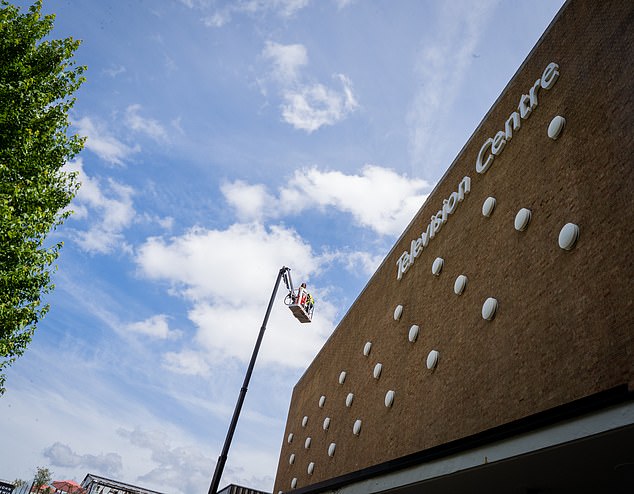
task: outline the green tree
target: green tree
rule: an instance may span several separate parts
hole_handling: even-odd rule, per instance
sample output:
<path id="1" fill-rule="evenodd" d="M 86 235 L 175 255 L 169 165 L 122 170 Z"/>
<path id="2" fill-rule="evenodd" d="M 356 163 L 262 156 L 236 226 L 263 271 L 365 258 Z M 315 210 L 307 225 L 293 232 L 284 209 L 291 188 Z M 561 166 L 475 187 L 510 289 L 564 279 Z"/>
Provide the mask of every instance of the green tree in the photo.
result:
<path id="1" fill-rule="evenodd" d="M 41 467 L 37 467 L 35 475 L 33 481 L 33 487 L 35 488 L 35 492 L 42 492 L 42 487 L 47 486 L 51 483 L 52 479 L 52 472 L 47 468 Z M 50 489 L 45 489 L 46 492 Z"/>
<path id="2" fill-rule="evenodd" d="M 76 65 L 72 58 L 80 42 L 71 38 L 50 40 L 49 35 L 53 27 L 54 15 L 42 15 L 42 0 L 36 1 L 25 13 L 5 0 L 0 0 L 0 279 L 0 394 L 5 393 L 5 369 L 23 353 L 31 340 L 37 324 L 50 308 L 40 298 L 53 289 L 51 273 L 63 242 L 46 244 L 47 235 L 65 220 L 71 212 L 67 208 L 79 186 L 76 176 L 63 170 L 63 166 L 83 149 L 84 139 L 76 135 L 69 135 L 69 112 L 75 101 L 73 94 L 82 83 L 85 67 Z"/>

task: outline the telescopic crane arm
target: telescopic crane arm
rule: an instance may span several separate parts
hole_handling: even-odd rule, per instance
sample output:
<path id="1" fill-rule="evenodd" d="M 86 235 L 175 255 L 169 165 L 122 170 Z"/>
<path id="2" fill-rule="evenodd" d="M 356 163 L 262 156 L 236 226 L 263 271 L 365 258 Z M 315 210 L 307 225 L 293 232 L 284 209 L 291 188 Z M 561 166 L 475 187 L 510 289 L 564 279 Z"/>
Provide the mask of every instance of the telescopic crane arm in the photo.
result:
<path id="1" fill-rule="evenodd" d="M 289 267 L 284 267 L 282 268 L 283 274 L 283 279 L 285 283 L 286 287 L 289 291 L 290 294 L 294 293 L 294 290 L 290 271 L 291 271 Z"/>

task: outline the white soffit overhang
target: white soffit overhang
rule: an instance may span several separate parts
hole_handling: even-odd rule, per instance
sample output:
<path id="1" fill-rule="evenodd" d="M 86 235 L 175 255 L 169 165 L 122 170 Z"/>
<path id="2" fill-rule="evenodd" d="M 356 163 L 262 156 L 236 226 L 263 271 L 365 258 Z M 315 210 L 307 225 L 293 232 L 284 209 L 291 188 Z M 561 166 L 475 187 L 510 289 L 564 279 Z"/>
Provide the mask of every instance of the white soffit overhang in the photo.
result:
<path id="1" fill-rule="evenodd" d="M 623 404 L 617 405 L 579 417 L 462 452 L 389 473 L 381 474 L 352 483 L 330 489 L 319 490 L 320 493 L 355 494 L 375 494 L 387 492 L 412 492 L 411 487 L 422 482 L 507 460 L 530 453 L 623 428 L 634 424 L 634 402 L 630 401 Z"/>

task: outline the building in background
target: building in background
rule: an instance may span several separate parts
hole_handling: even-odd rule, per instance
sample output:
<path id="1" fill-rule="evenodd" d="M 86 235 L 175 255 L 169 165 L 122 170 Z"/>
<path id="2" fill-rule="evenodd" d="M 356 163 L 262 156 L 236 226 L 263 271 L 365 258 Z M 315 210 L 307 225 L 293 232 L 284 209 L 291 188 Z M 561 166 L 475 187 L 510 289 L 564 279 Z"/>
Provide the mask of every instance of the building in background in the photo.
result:
<path id="1" fill-rule="evenodd" d="M 14 484 L 8 481 L 2 480 L 0 480 L 0 494 L 12 494 L 14 490 Z"/>
<path id="2" fill-rule="evenodd" d="M 49 486 L 42 486 L 41 491 L 48 489 L 47 492 L 65 494 L 161 494 L 163 493 L 92 474 L 87 474 L 81 485 L 71 480 L 59 481 L 55 481 Z M 13 483 L 0 480 L 0 494 L 30 494 L 33 490 L 33 482 L 27 482 L 16 488 Z M 230 484 L 218 492 L 218 494 L 270 494 L 269 492 L 261 491 L 238 485 Z"/>
<path id="3" fill-rule="evenodd" d="M 630 0 L 604 2 L 567 1 L 293 390 L 273 492 L 321 493 L 516 492 L 634 493 L 634 3 Z"/>
<path id="4" fill-rule="evenodd" d="M 151 490 L 114 480 L 102 477 L 92 474 L 87 474 L 80 486 L 85 489 L 86 494 L 164 494 L 157 491 Z"/>
<path id="5" fill-rule="evenodd" d="M 265 491 L 255 490 L 247 487 L 239 486 L 234 484 L 230 484 L 218 492 L 218 494 L 271 494 Z"/>

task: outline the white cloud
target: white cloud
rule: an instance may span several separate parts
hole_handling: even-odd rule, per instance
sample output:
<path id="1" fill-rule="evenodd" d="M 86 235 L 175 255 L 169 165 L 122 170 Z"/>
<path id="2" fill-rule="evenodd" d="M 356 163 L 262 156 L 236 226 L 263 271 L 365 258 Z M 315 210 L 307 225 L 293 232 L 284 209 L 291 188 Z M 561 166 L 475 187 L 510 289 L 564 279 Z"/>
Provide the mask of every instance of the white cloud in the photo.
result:
<path id="1" fill-rule="evenodd" d="M 264 315 L 267 300 L 260 297 L 259 303 L 248 301 L 241 307 L 237 308 L 229 304 L 197 303 L 189 313 L 189 318 L 198 328 L 196 340 L 202 347 L 206 356 L 212 361 L 234 358 L 244 363 L 248 362 Z M 330 334 L 334 326 L 335 309 L 328 301 L 319 298 L 319 292 L 309 284 L 309 289 L 317 296 L 316 309 L 318 315 L 311 324 L 301 324 L 296 320 L 288 309 L 282 311 L 280 296 L 277 301 L 278 310 L 271 314 L 266 339 L 261 348 L 258 358 L 260 364 L 275 364 L 295 368 L 303 368 L 309 364 Z M 261 286 L 260 296 L 267 296 L 272 288 L 274 277 L 268 279 L 268 286 Z M 280 295 L 284 294 L 286 288 L 282 285 Z"/>
<path id="2" fill-rule="evenodd" d="M 51 466 L 56 467 L 67 467 L 82 468 L 91 471 L 97 471 L 101 472 L 105 475 L 117 477 L 121 472 L 123 467 L 122 462 L 122 457 L 118 454 L 113 452 L 99 455 L 87 454 L 80 455 L 72 450 L 71 447 L 60 442 L 56 442 L 44 450 L 43 454 L 50 462 Z"/>
<path id="3" fill-rule="evenodd" d="M 285 90 L 283 95 L 285 103 L 282 107 L 282 114 L 285 121 L 294 127 L 311 133 L 325 125 L 333 125 L 346 117 L 357 108 L 358 104 L 352 92 L 350 79 L 339 73 L 336 77 L 342 82 L 342 92 L 336 91 L 319 84 L 306 85 L 296 89 Z"/>
<path id="4" fill-rule="evenodd" d="M 167 217 L 156 217 L 156 221 L 164 230 L 168 230 L 168 231 L 172 229 L 174 224 L 174 218 L 170 216 L 165 216 Z"/>
<path id="5" fill-rule="evenodd" d="M 12 454 L 3 456 L 3 469 L 15 476 L 25 478 L 32 473 L 34 465 L 50 465 L 57 478 L 73 478 L 80 481 L 89 472 L 134 483 L 137 477 L 152 471 L 161 463 L 157 458 L 148 458 L 147 450 L 117 433 L 119 429 L 133 430 L 141 424 L 148 430 L 162 430 L 170 450 L 186 447 L 195 455 L 209 447 L 204 441 L 197 443 L 196 433 L 190 435 L 182 424 L 177 424 L 155 417 L 156 411 L 144 404 L 136 403 L 129 394 L 121 392 L 122 388 L 106 381 L 92 359 L 71 349 L 53 359 L 54 352 L 31 349 L 29 358 L 34 360 L 36 369 L 46 369 L 46 373 L 36 370 L 38 377 L 15 374 L 12 387 L 3 398 L 4 404 L 10 410 L 1 427 L 3 440 L 12 445 Z M 198 492 L 209 486 L 207 481 L 196 478 L 200 482 L 195 490 L 173 485 L 167 492 L 177 493 Z M 162 485 L 148 482 L 144 486 L 158 490 Z M 41 388 L 30 386 L 34 379 L 43 384 Z M 30 465 L 26 471 L 21 465 Z M 108 366 L 116 362 L 109 360 Z"/>
<path id="6" fill-rule="evenodd" d="M 229 10 L 222 11 L 218 11 L 210 15 L 203 18 L 203 22 L 205 26 L 210 27 L 214 27 L 218 28 L 223 26 L 228 23 L 231 19 L 231 14 Z"/>
<path id="7" fill-rule="evenodd" d="M 174 330 L 169 328 L 168 320 L 168 316 L 163 314 L 155 315 L 147 319 L 126 325 L 126 329 L 132 332 L 158 339 L 174 339 L 180 337 L 182 333 L 180 331 Z"/>
<path id="8" fill-rule="evenodd" d="M 434 21 L 436 28 L 432 34 L 433 40 L 425 39 L 416 67 L 418 85 L 421 89 L 415 96 L 407 117 L 410 128 L 410 146 L 413 162 L 420 164 L 437 160 L 442 154 L 442 144 L 446 137 L 438 135 L 437 127 L 444 109 L 449 109 L 463 87 L 464 79 L 480 39 L 486 31 L 486 25 L 489 20 L 489 12 L 498 0 L 491 0 L 474 4 L 467 2 L 441 2 L 439 18 Z"/>
<path id="9" fill-rule="evenodd" d="M 138 482 L 145 484 L 164 486 L 162 491 L 193 492 L 200 492 L 201 486 L 208 487 L 210 479 L 210 472 L 214 464 L 212 459 L 202 454 L 197 447 L 189 445 L 174 445 L 168 436 L 162 430 L 152 430 L 138 427 L 132 430 L 121 428 L 116 433 L 121 437 L 126 439 L 134 446 L 149 452 L 155 467 L 145 474 L 138 477 Z M 268 451 L 264 452 L 253 448 L 253 442 L 246 449 L 243 444 L 237 443 L 232 450 L 232 456 L 240 458 L 240 464 L 249 465 L 248 470 L 252 475 L 245 479 L 242 467 L 237 469 L 230 465 L 225 468 L 223 478 L 227 481 L 244 485 L 254 486 L 271 485 L 273 480 L 269 474 L 275 470 L 277 458 Z"/>
<path id="10" fill-rule="evenodd" d="M 235 208 L 239 220 L 244 221 L 260 220 L 265 216 L 266 212 L 270 210 L 272 204 L 277 206 L 277 200 L 269 194 L 263 184 L 251 185 L 239 180 L 238 181 L 221 184 L 221 191 L 228 203 Z"/>
<path id="11" fill-rule="evenodd" d="M 128 128 L 136 132 L 138 132 L 147 136 L 158 142 L 163 142 L 167 140 L 168 136 L 164 127 L 156 120 L 143 117 L 139 114 L 141 107 L 139 104 L 134 104 L 127 107 L 125 114 L 125 122 Z"/>
<path id="12" fill-rule="evenodd" d="M 286 189 L 282 191 L 281 199 L 284 204 L 301 203 L 303 201 L 293 201 L 293 198 L 304 199 L 303 203 L 309 207 L 313 204 L 322 207 L 330 206 L 345 212 L 349 212 L 361 226 L 368 227 L 381 234 L 399 234 L 422 205 L 427 196 L 421 192 L 430 185 L 422 179 L 412 179 L 385 168 L 366 164 L 360 175 L 347 175 L 338 171 L 322 172 L 314 168 L 296 172 Z"/>
<path id="13" fill-rule="evenodd" d="M 323 208 L 330 207 L 351 214 L 357 224 L 363 227 L 369 228 L 380 234 L 397 235 L 402 231 L 425 201 L 427 194 L 422 193 L 431 186 L 425 181 L 420 179 L 413 179 L 389 169 L 372 165 L 365 165 L 359 174 L 348 175 L 338 171 L 321 171 L 315 167 L 297 170 L 286 186 L 280 188 L 277 197 L 270 195 L 263 185 L 251 185 L 238 181 L 222 186 L 222 191 L 230 205 L 235 208 L 238 216 L 243 219 L 258 219 L 264 217 L 274 218 L 283 215 L 294 215 L 315 207 Z"/>
<path id="14" fill-rule="evenodd" d="M 180 135 L 185 135 L 185 132 L 182 125 L 182 118 L 183 117 L 179 116 L 173 119 L 172 119 L 170 123 L 172 128 L 177 131 Z"/>
<path id="15" fill-rule="evenodd" d="M 252 486 L 267 491 L 271 491 L 273 487 L 274 477 L 278 463 L 278 455 L 272 452 L 268 449 L 257 448 L 253 447 L 252 441 L 247 441 L 242 443 L 238 442 L 232 446 L 233 454 L 241 459 L 239 463 L 234 461 L 232 464 L 225 468 L 225 475 L 229 482 L 239 485 Z M 283 423 L 279 429 L 283 432 Z"/>
<path id="16" fill-rule="evenodd" d="M 116 431 L 118 435 L 128 440 L 132 445 L 149 451 L 153 462 L 156 466 L 149 472 L 139 477 L 140 481 L 158 485 L 168 486 L 175 490 L 187 492 L 194 492 L 199 490 L 201 485 L 205 484 L 209 476 L 209 471 L 212 460 L 201 453 L 197 447 L 189 445 L 173 446 L 169 436 L 163 430 L 149 430 L 138 427 L 132 430 L 121 428 Z"/>
<path id="17" fill-rule="evenodd" d="M 277 226 L 265 229 L 261 224 L 234 224 L 228 230 L 209 230 L 201 228 L 193 228 L 183 235 L 167 241 L 160 237 L 149 238 L 137 251 L 137 261 L 143 273 L 149 278 L 168 281 L 185 296 L 193 301 L 208 300 L 219 301 L 239 307 L 246 300 L 256 299 L 262 295 L 262 288 L 268 285 L 281 266 L 294 261 L 303 276 L 315 273 L 317 264 L 311 249 L 294 231 Z"/>
<path id="18" fill-rule="evenodd" d="M 306 48 L 300 44 L 284 45 L 268 41 L 263 52 L 263 56 L 271 61 L 273 65 L 273 77 L 277 79 L 284 84 L 293 84 L 298 78 L 298 72 L 301 67 L 307 65 L 308 61 Z"/>
<path id="19" fill-rule="evenodd" d="M 349 272 L 361 272 L 369 277 L 375 272 L 384 258 L 384 254 L 372 254 L 368 252 L 358 251 L 349 252 L 347 251 L 337 251 L 324 256 L 329 260 L 341 262 Z"/>
<path id="20" fill-rule="evenodd" d="M 142 222 L 149 224 L 156 224 L 162 229 L 169 232 L 173 228 L 175 219 L 169 215 L 164 217 L 149 213 L 145 212 L 141 215 L 137 215 L 137 219 Z"/>
<path id="21" fill-rule="evenodd" d="M 245 362 L 249 359 L 276 276 L 283 264 L 291 266 L 294 281 L 305 280 L 318 272 L 320 260 L 311 249 L 294 231 L 278 226 L 267 229 L 258 223 L 236 224 L 225 230 L 193 229 L 182 236 L 167 241 L 161 238 L 150 238 L 138 249 L 137 262 L 142 273 L 149 278 L 167 281 L 174 290 L 186 298 L 192 305 L 187 315 L 196 327 L 195 347 L 184 346 L 180 351 L 167 353 L 164 357 L 164 365 L 169 369 L 182 374 L 207 374 L 211 365 L 234 358 Z M 315 291 L 320 318 L 310 325 L 310 331 L 303 331 L 298 338 L 298 323 L 289 311 L 272 311 L 270 325 L 276 329 L 270 332 L 261 350 L 260 361 L 294 367 L 305 366 L 316 353 L 332 330 L 336 309 L 326 300 L 321 300 Z M 285 286 L 281 283 L 277 304 L 285 296 Z"/>
<path id="22" fill-rule="evenodd" d="M 246 364 L 250 359 L 267 304 L 267 300 L 260 298 L 259 303 L 247 300 L 240 308 L 226 303 L 195 303 L 189 313 L 189 317 L 196 327 L 195 346 L 184 346 L 181 350 L 164 354 L 163 367 L 178 374 L 209 376 L 213 369 L 223 365 L 229 360 L 234 359 Z M 282 285 L 276 303 L 277 309 L 271 313 L 266 334 L 258 356 L 258 365 L 274 365 L 296 369 L 305 368 L 315 356 L 333 330 L 336 308 L 326 300 L 319 298 L 319 290 L 313 291 L 317 296 L 315 309 L 318 316 L 309 324 L 300 324 L 288 310 L 283 310 L 282 300 L 286 288 Z M 261 286 L 260 295 L 269 296 L 276 278 L 271 277 L 267 286 Z M 310 284 L 309 289 L 314 290 Z"/>
<path id="23" fill-rule="evenodd" d="M 141 151 L 138 145 L 132 147 L 122 142 L 108 132 L 101 123 L 94 122 L 90 117 L 84 117 L 73 124 L 77 127 L 79 135 L 87 136 L 85 147 L 94 153 L 100 158 L 105 161 L 112 164 L 122 165 L 125 159 L 132 154 Z"/>
<path id="24" fill-rule="evenodd" d="M 111 164 L 123 165 L 126 159 L 132 155 L 141 151 L 141 147 L 137 143 L 133 146 L 126 144 L 111 133 L 102 122 L 96 121 L 86 116 L 73 123 L 79 134 L 86 137 L 85 148 L 94 153 L 101 159 Z M 157 142 L 166 142 L 169 138 L 166 130 L 157 120 L 140 116 L 141 106 L 137 104 L 128 106 L 124 114 L 123 121 L 126 127 L 133 131 L 149 137 Z M 120 72 L 105 72 L 114 77 Z"/>
<path id="25" fill-rule="evenodd" d="M 206 26 L 219 28 L 230 22 L 235 15 L 241 15 L 260 16 L 269 13 L 285 18 L 291 18 L 298 12 L 309 4 L 311 0 L 238 0 L 230 3 L 222 8 L 203 18 L 203 22 Z M 191 8 L 196 4 L 191 0 L 181 0 L 181 2 Z"/>
<path id="26" fill-rule="evenodd" d="M 275 7 L 280 14 L 285 17 L 290 17 L 300 10 L 306 7 L 310 2 L 310 0 L 272 0 Z M 266 5 L 266 0 L 262 3 Z"/>
<path id="27" fill-rule="evenodd" d="M 88 230 L 76 232 L 76 240 L 80 247 L 88 252 L 99 253 L 109 253 L 118 248 L 126 248 L 122 232 L 130 226 L 135 216 L 135 212 L 132 200 L 134 192 L 132 188 L 110 179 L 104 184 L 96 178 L 92 178 L 85 173 L 82 160 L 80 158 L 66 164 L 65 170 L 78 172 L 81 186 L 71 206 L 79 211 L 78 219 L 89 219 L 90 223 Z"/>
<path id="28" fill-rule="evenodd" d="M 127 71 L 126 70 L 125 66 L 121 65 L 116 65 L 112 64 L 109 68 L 105 69 L 102 70 L 102 72 L 110 77 L 114 78 L 121 74 L 125 73 Z"/>
<path id="29" fill-rule="evenodd" d="M 342 9 L 352 4 L 355 0 L 334 0 L 336 4 L 338 9 Z"/>
<path id="30" fill-rule="evenodd" d="M 312 82 L 302 75 L 300 70 L 308 65 L 308 55 L 305 47 L 300 44 L 285 45 L 268 41 L 262 53 L 263 57 L 273 65 L 269 76 L 275 83 L 284 102 L 281 106 L 283 119 L 294 127 L 310 133 L 326 125 L 332 125 L 344 119 L 359 106 L 352 89 L 352 83 L 348 77 L 342 74 L 336 74 L 332 77 L 340 83 L 341 89 L 330 88 L 321 83 Z"/>
<path id="31" fill-rule="evenodd" d="M 204 355 L 199 351 L 187 350 L 183 350 L 178 352 L 167 352 L 163 357 L 163 364 L 165 368 L 177 374 L 192 375 L 208 376 L 210 372 L 211 367 Z"/>

